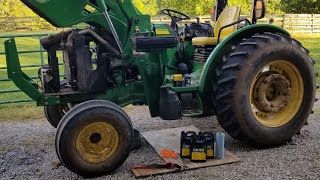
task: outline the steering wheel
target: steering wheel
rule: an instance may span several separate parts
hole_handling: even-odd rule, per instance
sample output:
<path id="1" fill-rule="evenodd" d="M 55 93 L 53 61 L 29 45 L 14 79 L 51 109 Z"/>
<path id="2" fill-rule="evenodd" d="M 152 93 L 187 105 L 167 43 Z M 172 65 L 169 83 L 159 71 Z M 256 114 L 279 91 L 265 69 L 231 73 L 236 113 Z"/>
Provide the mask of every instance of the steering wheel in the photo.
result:
<path id="1" fill-rule="evenodd" d="M 163 14 L 168 15 L 171 19 L 171 24 L 170 26 L 177 31 L 178 30 L 177 26 L 177 22 L 184 20 L 190 20 L 190 17 L 187 15 L 181 12 L 175 10 L 167 9 L 163 9 L 161 10 Z M 176 15 L 171 15 L 173 14 L 178 14 Z"/>
<path id="2" fill-rule="evenodd" d="M 178 20 L 179 21 L 186 20 L 190 20 L 190 17 L 187 15 L 181 12 L 175 10 L 167 9 L 163 9 L 161 10 L 163 14 L 168 15 L 172 20 L 172 17 L 176 17 Z M 174 16 L 170 13 L 174 13 L 179 15 L 181 16 Z"/>

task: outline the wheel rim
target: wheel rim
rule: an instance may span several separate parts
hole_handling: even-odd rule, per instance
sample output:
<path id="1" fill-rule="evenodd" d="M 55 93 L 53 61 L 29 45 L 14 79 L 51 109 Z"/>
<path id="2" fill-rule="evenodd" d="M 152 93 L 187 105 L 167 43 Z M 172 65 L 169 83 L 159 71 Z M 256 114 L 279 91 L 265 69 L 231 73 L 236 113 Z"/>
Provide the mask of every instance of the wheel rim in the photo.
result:
<path id="1" fill-rule="evenodd" d="M 88 125 L 81 130 L 78 135 L 76 141 L 76 149 L 78 154 L 86 161 L 90 163 L 99 163 L 104 161 L 110 158 L 114 154 L 118 147 L 119 143 L 119 136 L 117 131 L 112 125 L 105 122 L 96 122 Z"/>
<path id="2" fill-rule="evenodd" d="M 263 67 L 256 76 L 251 86 L 250 91 L 250 96 L 251 110 L 255 117 L 257 121 L 265 126 L 270 127 L 279 127 L 289 123 L 299 110 L 302 103 L 303 96 L 304 92 L 304 84 L 301 75 L 296 66 L 289 62 L 284 60 L 278 60 L 270 63 Z"/>

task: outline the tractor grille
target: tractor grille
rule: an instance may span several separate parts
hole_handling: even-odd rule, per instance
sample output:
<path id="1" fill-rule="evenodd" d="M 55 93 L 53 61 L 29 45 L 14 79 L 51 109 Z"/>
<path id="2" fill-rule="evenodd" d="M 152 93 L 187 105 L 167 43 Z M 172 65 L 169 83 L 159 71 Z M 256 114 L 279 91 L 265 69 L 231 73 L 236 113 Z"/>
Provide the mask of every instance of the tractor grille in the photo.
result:
<path id="1" fill-rule="evenodd" d="M 210 55 L 214 48 L 212 47 L 197 47 L 197 49 L 195 51 L 194 60 L 205 63 Z"/>

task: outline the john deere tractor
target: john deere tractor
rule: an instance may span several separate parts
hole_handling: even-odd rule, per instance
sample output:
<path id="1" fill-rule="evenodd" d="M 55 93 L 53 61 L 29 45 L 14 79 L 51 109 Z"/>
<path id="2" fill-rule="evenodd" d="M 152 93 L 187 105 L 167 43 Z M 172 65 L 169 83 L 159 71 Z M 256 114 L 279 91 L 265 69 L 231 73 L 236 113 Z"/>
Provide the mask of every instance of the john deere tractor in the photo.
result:
<path id="1" fill-rule="evenodd" d="M 178 119 L 182 116 L 206 116 L 215 114 L 222 127 L 234 138 L 243 142 L 265 146 L 280 145 L 290 140 L 306 124 L 315 100 L 316 80 L 315 61 L 309 56 L 309 52 L 285 30 L 270 24 L 256 24 L 257 20 L 263 18 L 266 10 L 264 0 L 253 0 L 251 17 L 247 19 L 240 18 L 240 8 L 236 6 L 227 6 L 227 0 L 218 0 L 215 8 L 211 9 L 213 25 L 197 22 L 178 27 L 177 23 L 191 18 L 187 15 L 174 10 L 166 9 L 161 11 L 171 18 L 171 25 L 151 23 L 150 16 L 141 14 L 129 0 L 20 0 L 36 13 L 56 27 L 69 27 L 81 23 L 88 24 L 89 28 L 79 29 L 70 29 L 42 39 L 41 43 L 48 53 L 48 66 L 41 67 L 39 74 L 42 84 L 38 85 L 22 71 L 14 39 L 5 41 L 8 75 L 18 87 L 41 106 L 45 106 L 45 112 L 50 123 L 57 128 L 55 144 L 58 157 L 68 169 L 82 176 L 97 176 L 109 173 L 118 168 L 127 158 L 132 148 L 135 134 L 130 118 L 121 108 L 127 105 L 148 105 L 151 117 L 160 117 L 165 120 Z M 64 72 L 59 69 L 59 58 L 58 53 L 62 53 Z"/>

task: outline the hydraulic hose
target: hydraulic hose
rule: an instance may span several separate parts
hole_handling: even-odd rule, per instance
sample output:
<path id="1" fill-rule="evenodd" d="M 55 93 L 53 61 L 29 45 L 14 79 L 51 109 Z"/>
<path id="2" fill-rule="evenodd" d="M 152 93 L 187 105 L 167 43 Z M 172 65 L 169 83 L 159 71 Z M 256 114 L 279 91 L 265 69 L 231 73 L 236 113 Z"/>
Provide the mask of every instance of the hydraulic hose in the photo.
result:
<path id="1" fill-rule="evenodd" d="M 90 29 L 84 29 L 86 30 L 81 30 L 77 32 L 82 35 L 89 34 L 103 45 L 110 50 L 118 57 L 120 56 L 120 55 L 119 51 L 118 51 L 105 40 L 99 35 L 97 33 Z"/>

